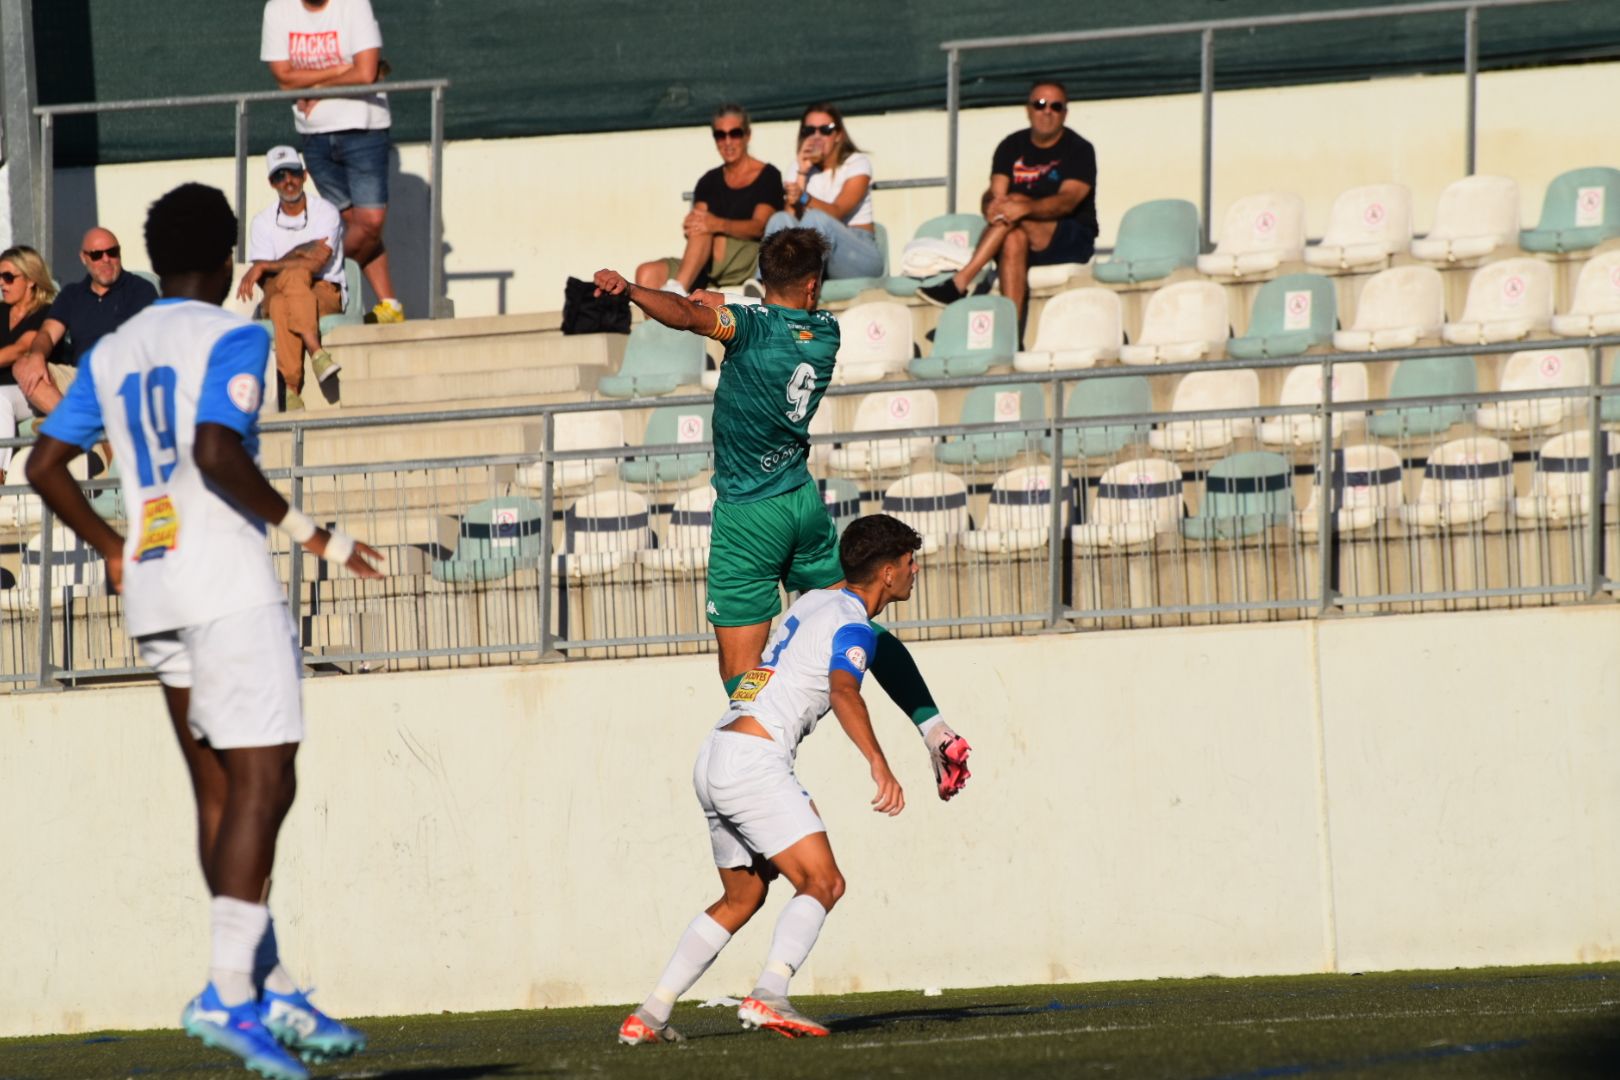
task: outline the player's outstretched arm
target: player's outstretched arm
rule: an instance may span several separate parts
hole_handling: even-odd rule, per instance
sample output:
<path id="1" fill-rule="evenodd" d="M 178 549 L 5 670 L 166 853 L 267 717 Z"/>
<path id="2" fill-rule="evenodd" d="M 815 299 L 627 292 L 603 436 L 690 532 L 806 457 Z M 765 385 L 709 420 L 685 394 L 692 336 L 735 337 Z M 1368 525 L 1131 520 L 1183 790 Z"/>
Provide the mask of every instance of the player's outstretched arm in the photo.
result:
<path id="1" fill-rule="evenodd" d="M 840 670 L 835 670 L 829 673 L 831 708 L 844 731 L 869 764 L 873 781 L 877 784 L 877 792 L 872 802 L 875 811 L 893 816 L 901 812 L 905 804 L 903 790 L 891 771 L 873 730 L 869 714 L 860 693 L 859 683 L 853 674 Z"/>
<path id="2" fill-rule="evenodd" d="M 616 271 L 604 269 L 595 274 L 596 295 L 625 295 L 652 319 L 672 328 L 707 335 L 716 328 L 716 315 L 712 309 L 670 292 L 659 289 L 650 289 L 632 284 Z"/>
<path id="3" fill-rule="evenodd" d="M 237 432 L 221 424 L 201 423 L 197 426 L 193 457 L 200 471 L 240 505 L 271 525 L 285 530 L 313 554 L 341 564 L 361 578 L 379 578 L 383 576 L 375 564 L 384 558 L 371 547 L 344 535 L 316 527 L 305 515 L 290 510 L 288 504 L 261 473 Z"/>
<path id="4" fill-rule="evenodd" d="M 49 508 L 78 535 L 100 553 L 105 561 L 108 580 L 115 591 L 121 586 L 124 539 L 93 510 L 77 482 L 69 473 L 68 464 L 82 452 L 78 446 L 41 434 L 34 446 L 26 467 L 26 478 Z"/>

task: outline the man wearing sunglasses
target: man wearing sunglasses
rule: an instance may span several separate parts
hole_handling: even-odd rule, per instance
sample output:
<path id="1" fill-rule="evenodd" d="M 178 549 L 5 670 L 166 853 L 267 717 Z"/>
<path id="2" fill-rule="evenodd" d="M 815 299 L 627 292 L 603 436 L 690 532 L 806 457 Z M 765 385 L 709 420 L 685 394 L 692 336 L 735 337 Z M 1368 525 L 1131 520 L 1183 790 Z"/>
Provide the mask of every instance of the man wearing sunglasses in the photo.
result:
<path id="1" fill-rule="evenodd" d="M 971 281 L 993 258 L 997 263 L 1001 293 L 1017 305 L 1021 326 L 1027 306 L 1027 275 L 1029 266 L 1089 262 L 1098 232 L 1095 201 L 1096 159 L 1093 144 L 1065 126 L 1069 98 L 1061 82 L 1044 80 L 1032 86 L 1025 105 L 1030 127 L 1007 136 L 995 150 L 984 212 L 989 223 L 970 261 L 951 279 L 917 291 L 922 298 L 941 307 L 963 297 Z"/>
<path id="2" fill-rule="evenodd" d="M 66 285 L 54 301 L 28 352 L 16 361 L 13 372 L 23 393 L 37 413 L 45 416 L 57 406 L 76 375 L 80 361 L 97 342 L 157 299 L 157 290 L 149 281 L 124 271 L 118 238 L 107 229 L 95 226 L 86 232 L 80 246 L 80 260 L 88 274 L 83 280 Z M 65 337 L 68 347 L 62 363 L 53 362 L 53 353 Z"/>

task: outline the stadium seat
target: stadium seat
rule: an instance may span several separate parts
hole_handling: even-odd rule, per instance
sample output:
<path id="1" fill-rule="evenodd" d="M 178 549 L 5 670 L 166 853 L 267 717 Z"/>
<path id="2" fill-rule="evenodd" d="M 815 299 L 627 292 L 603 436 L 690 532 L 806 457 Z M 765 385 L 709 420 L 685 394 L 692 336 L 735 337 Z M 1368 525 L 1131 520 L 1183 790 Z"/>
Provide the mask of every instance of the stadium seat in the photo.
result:
<path id="1" fill-rule="evenodd" d="M 1523 521 L 1566 522 L 1586 518 L 1591 512 L 1590 472 L 1591 466 L 1591 436 L 1588 430 L 1578 430 L 1551 437 L 1540 449 L 1532 477 L 1530 495 L 1515 501 L 1515 515 Z M 1601 466 L 1605 470 L 1604 501 L 1608 505 L 1620 500 L 1620 442 L 1613 433 L 1604 433 L 1605 454 Z"/>
<path id="2" fill-rule="evenodd" d="M 659 454 L 628 458 L 619 463 L 619 478 L 628 483 L 647 486 L 687 484 L 712 466 L 712 451 L 695 451 L 690 453 Z M 642 444 L 648 446 L 703 443 L 712 440 L 712 405 L 707 405 L 659 407 L 650 414 Z"/>
<path id="3" fill-rule="evenodd" d="M 1049 544 L 1051 536 L 1052 491 L 1049 466 L 1030 466 L 1009 471 L 997 478 L 991 490 L 984 527 L 962 533 L 957 541 L 967 550 L 984 554 L 1004 554 L 1040 550 Z M 1062 505 L 1060 527 L 1067 528 L 1072 508 L 1071 481 L 1067 472 L 1062 472 L 1060 482 Z"/>
<path id="4" fill-rule="evenodd" d="M 1439 271 L 1427 266 L 1400 266 L 1381 271 L 1367 281 L 1360 296 L 1352 326 L 1334 333 L 1332 339 L 1334 346 L 1341 351 L 1362 352 L 1410 348 L 1422 339 L 1438 337 L 1445 320 L 1443 282 Z"/>
<path id="5" fill-rule="evenodd" d="M 839 314 L 840 346 L 832 378 L 832 385 L 853 385 L 879 381 L 889 375 L 903 373 L 914 354 L 911 312 L 904 305 L 891 301 L 875 301 L 852 306 Z"/>
<path id="6" fill-rule="evenodd" d="M 1092 368 L 1100 361 L 1117 359 L 1124 339 L 1121 303 L 1118 293 L 1102 288 L 1082 288 L 1062 292 L 1050 298 L 1043 307 L 1031 349 L 1014 354 L 1013 369 L 1022 373 Z"/>
<path id="7" fill-rule="evenodd" d="M 888 238 L 885 226 L 878 222 L 874 227 L 875 240 L 882 257 L 882 266 L 877 276 L 840 279 L 827 279 L 823 281 L 820 297 L 824 302 L 838 302 L 852 299 L 867 289 L 882 288 L 889 276 L 889 253 Z"/>
<path id="8" fill-rule="evenodd" d="M 0 497 L 0 529 L 34 530 L 38 528 L 43 520 L 44 510 L 43 503 L 30 491 L 25 493 Z M 24 472 L 33 447 L 25 446 L 16 449 L 7 471 L 8 486 L 25 485 Z M 69 474 L 78 480 L 89 480 L 92 469 L 92 454 L 77 455 L 68 465 Z M 99 464 L 99 456 L 93 459 Z"/>
<path id="9" fill-rule="evenodd" d="M 886 277 L 884 287 L 893 296 L 911 298 L 920 286 L 931 286 L 944 280 L 967 263 L 986 227 L 985 219 L 978 214 L 959 213 L 942 215 L 924 221 L 916 230 L 912 241 L 928 241 L 932 250 L 916 251 L 908 245 L 911 255 L 903 251 L 899 274 Z M 939 249 L 949 250 L 950 254 L 946 261 L 959 257 L 954 269 L 928 269 L 935 262 L 931 256 Z M 981 271 L 974 282 L 982 280 L 987 271 Z"/>
<path id="10" fill-rule="evenodd" d="M 654 545 L 647 502 L 643 496 L 626 488 L 611 488 L 591 492 L 578 498 L 564 513 L 562 548 L 554 558 L 558 576 L 576 580 L 610 576 L 626 561 Z"/>
<path id="11" fill-rule="evenodd" d="M 1559 175 L 1549 185 L 1544 198 L 1542 213 L 1537 227 L 1520 231 L 1520 246 L 1527 251 L 1560 254 L 1591 249 L 1607 239 L 1620 235 L 1620 170 L 1605 166 L 1573 170 Z"/>
<path id="12" fill-rule="evenodd" d="M 661 546 L 642 548 L 636 557 L 643 567 L 665 573 L 688 573 L 706 570 L 709 560 L 715 492 L 712 486 L 704 485 L 682 493 L 673 503 Z"/>
<path id="13" fill-rule="evenodd" d="M 962 478 L 946 472 L 928 471 L 906 476 L 890 485 L 884 493 L 881 504 L 882 512 L 895 517 L 914 529 L 924 539 L 920 554 L 926 556 L 935 553 L 946 543 L 972 527 L 967 504 L 968 494 L 966 485 Z"/>
<path id="14" fill-rule="evenodd" d="M 595 449 L 614 450 L 624 447 L 623 413 L 619 411 L 604 411 L 553 413 L 549 420 L 555 423 L 553 448 L 558 451 L 575 451 Z M 616 456 L 591 459 L 558 460 L 554 466 L 554 490 L 559 492 L 579 489 L 593 484 L 597 479 L 614 471 L 619 460 Z M 516 467 L 515 477 L 518 484 L 535 491 L 543 490 L 545 481 L 544 465 L 537 461 Z"/>
<path id="15" fill-rule="evenodd" d="M 1489 344 L 1522 339 L 1549 328 L 1554 306 L 1553 268 L 1541 259 L 1513 258 L 1487 264 L 1473 272 L 1463 313 L 1456 321 L 1444 324 L 1441 336 L 1448 343 L 1466 345 Z"/>
<path id="16" fill-rule="evenodd" d="M 907 389 L 869 394 L 862 398 L 856 412 L 852 431 L 860 434 L 891 431 L 908 432 L 916 428 L 937 426 L 939 422 L 938 399 L 934 392 L 926 389 Z M 847 475 L 890 473 L 907 468 L 929 448 L 931 438 L 903 438 L 849 441 L 834 449 L 827 460 L 832 471 Z"/>
<path id="17" fill-rule="evenodd" d="M 1236 358 L 1250 359 L 1301 355 L 1314 346 L 1331 344 L 1337 324 L 1336 293 L 1331 279 L 1319 274 L 1300 273 L 1282 276 L 1265 283 L 1259 290 L 1254 301 L 1251 318 L 1245 334 L 1227 341 L 1227 355 Z"/>
<path id="18" fill-rule="evenodd" d="M 1408 251 L 1412 238 L 1411 194 L 1407 187 L 1396 184 L 1382 184 L 1349 189 L 1338 196 L 1331 211 L 1329 227 L 1320 244 L 1305 248 L 1305 260 L 1308 265 L 1331 271 L 1361 270 L 1383 265 L 1393 256 Z"/>
<path id="19" fill-rule="evenodd" d="M 1450 265 L 1484 258 L 1500 247 L 1514 243 L 1518 238 L 1520 222 L 1520 202 L 1518 186 L 1514 180 L 1497 176 L 1473 175 L 1457 180 L 1446 187 L 1439 198 L 1433 227 L 1425 237 L 1412 239 L 1411 255 L 1429 263 Z"/>
<path id="20" fill-rule="evenodd" d="M 1173 412 L 1254 408 L 1261 404 L 1258 374 L 1251 370 L 1222 370 L 1187 374 L 1176 386 L 1171 407 Z M 1149 444 L 1157 451 L 1191 453 L 1223 448 L 1252 432 L 1255 421 L 1250 418 L 1170 421 L 1148 434 Z"/>
<path id="21" fill-rule="evenodd" d="M 449 583 L 491 582 L 507 578 L 517 569 L 537 567 L 540 551 L 542 530 L 547 527 L 540 504 L 526 497 L 512 496 L 486 500 L 473 504 L 461 518 L 456 545 L 450 558 L 436 561 L 431 565 L 431 575 L 437 581 Z"/>
<path id="22" fill-rule="evenodd" d="M 837 531 L 841 535 L 850 522 L 861 516 L 862 509 L 860 488 L 854 481 L 840 477 L 830 477 L 817 482 L 827 512 L 833 519 Z"/>
<path id="23" fill-rule="evenodd" d="M 1369 443 L 1349 446 L 1334 453 L 1332 504 L 1338 534 L 1349 534 L 1366 531 L 1384 519 L 1397 516 L 1403 503 L 1402 488 L 1403 471 L 1399 453 L 1387 446 Z M 1319 531 L 1320 472 L 1318 473 L 1307 506 L 1295 515 L 1295 528 L 1301 532 L 1314 534 Z"/>
<path id="24" fill-rule="evenodd" d="M 1065 417 L 1099 417 L 1148 414 L 1154 411 L 1151 384 L 1146 376 L 1133 375 L 1081 380 L 1070 393 L 1064 412 Z M 1084 427 L 1065 429 L 1063 442 L 1065 457 L 1094 458 L 1111 456 L 1130 443 L 1145 439 L 1149 426 L 1145 424 Z"/>
<path id="25" fill-rule="evenodd" d="M 1393 374 L 1388 395 L 1390 399 L 1444 396 L 1477 393 L 1477 371 L 1474 359 L 1468 356 L 1409 359 L 1398 363 Z M 1393 408 L 1376 412 L 1367 421 L 1369 434 L 1379 437 L 1394 438 L 1437 435 L 1466 418 L 1466 408 L 1460 405 L 1435 405 Z"/>
<path id="26" fill-rule="evenodd" d="M 1012 423 L 1042 419 L 1045 414 L 1042 394 L 1039 385 L 1026 384 L 978 386 L 970 390 L 964 402 L 960 423 L 965 424 Z M 968 434 L 949 439 L 935 448 L 935 458 L 940 464 L 963 468 L 1002 465 L 1039 444 L 1039 432 L 1003 431 Z"/>
<path id="27" fill-rule="evenodd" d="M 1482 522 L 1488 515 L 1504 511 L 1513 495 L 1513 465 L 1511 448 L 1504 442 L 1495 438 L 1471 437 L 1446 442 L 1434 450 L 1425 466 L 1416 501 L 1403 509 L 1408 524 L 1426 528 L 1442 528 Z"/>
<path id="28" fill-rule="evenodd" d="M 1093 511 L 1084 523 L 1074 525 L 1070 532 L 1073 543 L 1083 549 L 1118 548 L 1150 543 L 1160 534 L 1175 532 L 1185 514 L 1184 483 L 1181 469 L 1171 461 L 1154 458 L 1140 458 L 1110 467 L 1100 477 Z"/>
<path id="29" fill-rule="evenodd" d="M 1194 540 L 1233 539 L 1257 535 L 1273 526 L 1290 523 L 1293 515 L 1292 465 L 1280 454 L 1260 451 L 1249 451 L 1231 455 L 1214 465 L 1206 476 L 1203 496 L 1197 514 L 1180 522 L 1183 535 Z"/>
<path id="30" fill-rule="evenodd" d="M 1198 272 L 1213 277 L 1232 279 L 1253 279 L 1275 272 L 1282 263 L 1302 259 L 1305 242 L 1305 205 L 1302 196 L 1289 192 L 1274 192 L 1248 196 L 1233 203 L 1226 214 L 1215 251 L 1196 258 Z"/>
<path id="31" fill-rule="evenodd" d="M 1154 292 L 1147 300 L 1140 341 L 1120 346 L 1120 358 L 1123 363 L 1140 366 L 1194 361 L 1218 356 L 1231 333 L 1225 288 L 1211 281 L 1195 280 L 1168 285 Z"/>
<path id="32" fill-rule="evenodd" d="M 40 592 L 43 567 L 49 566 L 49 607 L 54 610 L 63 608 L 69 600 L 87 597 L 104 591 L 105 563 L 100 554 L 58 520 L 54 520 L 49 531 L 51 551 L 48 561 L 44 558 L 43 548 L 46 532 L 42 531 L 31 538 L 21 553 L 20 568 L 15 587 L 0 592 L 0 611 L 19 613 L 40 611 Z"/>
<path id="33" fill-rule="evenodd" d="M 911 359 L 909 370 L 917 378 L 965 377 L 985 375 L 992 366 L 1010 366 L 1017 348 L 1018 330 L 1018 313 L 1012 302 L 1004 297 L 987 295 L 963 298 L 948 305 L 941 314 L 930 355 Z"/>
<path id="34" fill-rule="evenodd" d="M 666 327 L 650 318 L 634 325 L 626 343 L 623 360 L 617 374 L 602 376 L 596 387 L 601 396 L 612 398 L 631 398 L 670 394 L 680 387 L 698 385 L 704 370 L 705 352 L 704 339 L 695 334 Z"/>
<path id="35" fill-rule="evenodd" d="M 87 497 L 92 507 L 103 520 L 114 521 L 123 517 L 124 511 L 122 485 L 106 488 L 93 492 L 87 492 Z M 117 480 L 120 476 L 117 461 L 109 462 L 107 469 L 97 479 L 106 481 Z"/>
<path id="36" fill-rule="evenodd" d="M 1178 269 L 1195 265 L 1200 246 L 1198 209 L 1190 202 L 1178 199 L 1164 199 L 1139 204 L 1128 209 L 1120 223 L 1112 256 L 1094 265 L 1093 274 L 1097 281 L 1112 284 L 1132 284 L 1164 278 Z"/>
<path id="37" fill-rule="evenodd" d="M 1585 412 L 1590 398 L 1579 392 L 1589 389 L 1591 381 L 1591 368 L 1587 350 L 1573 349 L 1520 351 L 1510 355 L 1503 367 L 1499 387 L 1502 392 L 1570 388 L 1578 393 L 1568 398 L 1558 397 L 1482 404 L 1477 409 L 1476 422 L 1482 430 L 1517 433 L 1556 427 L 1572 414 Z"/>
<path id="38" fill-rule="evenodd" d="M 1322 426 L 1319 417 L 1303 414 L 1294 414 L 1265 420 L 1259 426 L 1259 441 L 1269 446 L 1313 446 L 1322 438 Z M 1280 392 L 1278 404 L 1283 406 L 1318 405 L 1322 399 L 1322 369 L 1316 365 L 1304 365 L 1290 370 Z M 1368 398 L 1368 372 L 1365 364 L 1358 362 L 1341 362 L 1333 366 L 1332 399 L 1334 403 L 1364 401 Z M 1334 413 L 1332 420 L 1332 438 L 1337 439 L 1345 426 L 1360 427 L 1364 422 L 1363 413 Z"/>
<path id="39" fill-rule="evenodd" d="M 1611 251 L 1594 257 L 1583 266 L 1578 277 L 1569 311 L 1552 317 L 1551 328 L 1554 334 L 1564 337 L 1602 336 L 1620 333 L 1620 251 Z"/>

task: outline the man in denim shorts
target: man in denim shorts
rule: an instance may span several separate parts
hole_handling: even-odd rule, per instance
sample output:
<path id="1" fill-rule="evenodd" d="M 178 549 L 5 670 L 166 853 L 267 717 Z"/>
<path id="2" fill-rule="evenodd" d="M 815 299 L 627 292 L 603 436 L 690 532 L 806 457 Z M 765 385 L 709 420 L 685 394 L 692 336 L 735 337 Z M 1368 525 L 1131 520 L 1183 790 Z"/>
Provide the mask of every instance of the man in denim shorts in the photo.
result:
<path id="1" fill-rule="evenodd" d="M 382 237 L 387 208 L 391 118 L 386 94 L 378 93 L 361 97 L 300 100 L 294 106 L 295 127 L 303 137 L 303 160 L 322 198 L 339 209 L 344 221 L 344 254 L 359 263 L 379 302 L 372 311 L 378 323 L 402 322 L 406 316 L 393 287 Z M 282 90 L 304 90 L 376 84 L 386 73 L 380 31 L 369 0 L 270 0 L 265 5 L 260 53 Z"/>

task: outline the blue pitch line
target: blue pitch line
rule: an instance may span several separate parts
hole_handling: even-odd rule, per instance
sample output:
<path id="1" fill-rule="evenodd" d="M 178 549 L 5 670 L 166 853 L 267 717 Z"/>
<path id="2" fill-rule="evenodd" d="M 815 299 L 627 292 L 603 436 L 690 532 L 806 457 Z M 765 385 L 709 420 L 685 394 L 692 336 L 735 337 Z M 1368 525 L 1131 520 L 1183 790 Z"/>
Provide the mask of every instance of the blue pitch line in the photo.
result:
<path id="1" fill-rule="evenodd" d="M 1483 1043 L 1470 1043 L 1372 1056 L 1356 1060 L 1330 1061 L 1269 1066 L 1247 1071 L 1208 1077 L 1204 1080 L 1270 1080 L 1270 1078 L 1300 1076 L 1316 1073 L 1336 1072 L 1384 1065 L 1417 1064 L 1466 1055 L 1521 1049 L 1529 1045 L 1530 1040 L 1521 1038 Z"/>

